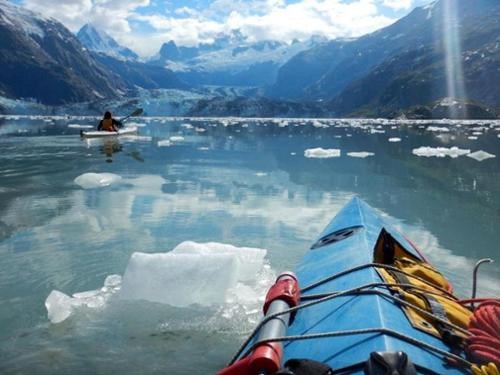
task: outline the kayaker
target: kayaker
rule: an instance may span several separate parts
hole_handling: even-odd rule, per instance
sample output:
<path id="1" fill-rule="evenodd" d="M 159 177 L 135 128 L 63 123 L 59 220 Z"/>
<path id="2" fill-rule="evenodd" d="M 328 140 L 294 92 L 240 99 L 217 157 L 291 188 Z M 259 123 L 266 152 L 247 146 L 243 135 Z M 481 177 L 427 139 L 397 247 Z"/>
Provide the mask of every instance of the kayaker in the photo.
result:
<path id="1" fill-rule="evenodd" d="M 112 116 L 111 112 L 107 111 L 106 111 L 103 118 L 100 122 L 97 129 L 99 131 L 111 131 L 118 132 L 119 127 L 122 127 L 122 123 L 119 121 L 112 118 Z"/>

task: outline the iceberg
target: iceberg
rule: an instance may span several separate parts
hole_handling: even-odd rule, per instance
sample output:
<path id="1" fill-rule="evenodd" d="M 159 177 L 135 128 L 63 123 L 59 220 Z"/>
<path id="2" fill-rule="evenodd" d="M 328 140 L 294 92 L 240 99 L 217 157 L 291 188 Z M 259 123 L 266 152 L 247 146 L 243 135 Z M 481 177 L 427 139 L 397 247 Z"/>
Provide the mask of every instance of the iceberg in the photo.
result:
<path id="1" fill-rule="evenodd" d="M 340 157 L 341 153 L 342 152 L 338 149 L 328 149 L 318 148 L 315 148 L 311 149 L 306 149 L 304 152 L 304 156 L 307 158 L 329 158 Z"/>

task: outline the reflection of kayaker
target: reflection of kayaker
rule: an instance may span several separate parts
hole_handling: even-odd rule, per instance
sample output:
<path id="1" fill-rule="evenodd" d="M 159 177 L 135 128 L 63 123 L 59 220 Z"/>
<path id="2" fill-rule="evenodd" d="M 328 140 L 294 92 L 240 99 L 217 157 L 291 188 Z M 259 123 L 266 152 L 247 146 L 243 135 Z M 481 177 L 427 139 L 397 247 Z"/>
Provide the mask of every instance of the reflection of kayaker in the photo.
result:
<path id="1" fill-rule="evenodd" d="M 98 127 L 97 128 L 98 131 L 103 131 L 118 132 L 119 128 L 123 126 L 121 122 L 112 118 L 112 115 L 110 111 L 106 111 L 103 118 L 99 123 Z"/>

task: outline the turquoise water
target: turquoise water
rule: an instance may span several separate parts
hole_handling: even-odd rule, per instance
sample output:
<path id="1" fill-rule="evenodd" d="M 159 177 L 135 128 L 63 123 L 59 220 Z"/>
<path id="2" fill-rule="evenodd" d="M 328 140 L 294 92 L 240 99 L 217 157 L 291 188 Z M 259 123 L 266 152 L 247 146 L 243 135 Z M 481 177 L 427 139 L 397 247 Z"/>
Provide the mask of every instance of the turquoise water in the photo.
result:
<path id="1" fill-rule="evenodd" d="M 98 309 L 80 309 L 59 325 L 49 322 L 44 302 L 53 289 L 70 294 L 102 288 L 105 276 L 124 273 L 133 251 L 153 253 L 169 251 L 182 241 L 213 242 L 267 249 L 267 260 L 274 274 L 293 267 L 325 225 L 350 198 L 357 195 L 389 217 L 451 279 L 459 296 L 469 296 L 473 263 L 482 257 L 498 258 L 500 238 L 500 123 L 469 124 L 460 122 L 439 124 L 338 121 L 214 119 L 184 119 L 146 118 L 134 120 L 140 126 L 138 136 L 111 140 L 80 140 L 78 126 L 96 123 L 94 118 L 0 118 L 0 326 L 0 373 L 158 373 L 179 374 L 212 373 L 224 366 L 257 318 L 243 309 L 227 314 L 221 306 L 183 308 L 152 302 L 123 300 L 115 296 Z M 498 157 L 479 161 L 466 156 L 437 158 L 413 155 L 412 150 L 421 146 L 446 147 L 485 151 Z M 88 173 L 114 173 L 122 179 L 106 187 L 84 189 L 73 181 L 80 175 Z M 500 295 L 498 265 L 486 265 L 480 275 L 479 295 Z M 340 150 L 339 158 L 305 158 L 304 151 L 320 147 Z M 364 159 L 347 156 L 347 152 L 374 152 Z M 189 285 L 197 276 L 187 273 L 181 281 Z M 401 142 L 387 141 L 397 136 Z M 430 126 L 448 129 L 435 131 Z"/>

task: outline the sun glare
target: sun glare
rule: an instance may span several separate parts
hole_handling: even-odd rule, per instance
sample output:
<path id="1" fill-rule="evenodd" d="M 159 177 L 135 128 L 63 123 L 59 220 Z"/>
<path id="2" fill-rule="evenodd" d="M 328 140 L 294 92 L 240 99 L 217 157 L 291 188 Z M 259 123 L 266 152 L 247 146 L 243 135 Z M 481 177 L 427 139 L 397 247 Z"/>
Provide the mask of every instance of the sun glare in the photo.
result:
<path id="1" fill-rule="evenodd" d="M 462 66 L 462 54 L 460 32 L 460 26 L 458 20 L 457 0 L 443 0 L 444 9 L 443 14 L 443 38 L 445 58 L 445 64 L 447 87 L 447 95 L 451 103 L 456 99 L 466 99 L 466 91 Z M 450 105 L 450 117 L 454 118 L 458 117 L 462 118 L 466 117 L 465 106 L 459 107 L 455 105 Z"/>

